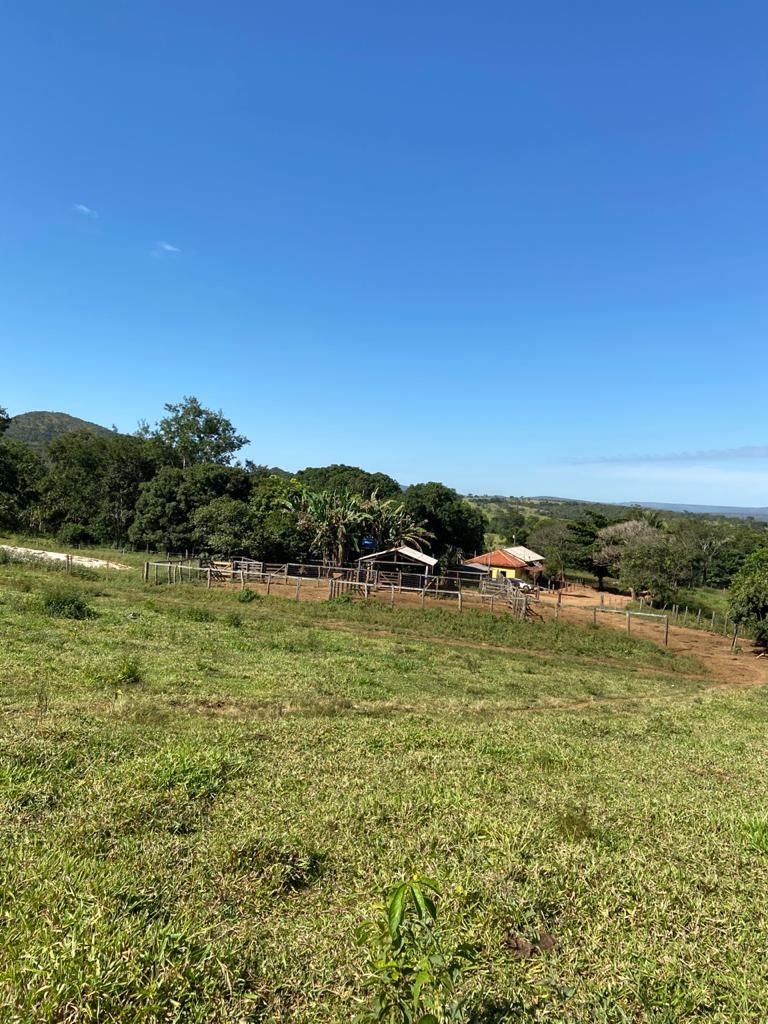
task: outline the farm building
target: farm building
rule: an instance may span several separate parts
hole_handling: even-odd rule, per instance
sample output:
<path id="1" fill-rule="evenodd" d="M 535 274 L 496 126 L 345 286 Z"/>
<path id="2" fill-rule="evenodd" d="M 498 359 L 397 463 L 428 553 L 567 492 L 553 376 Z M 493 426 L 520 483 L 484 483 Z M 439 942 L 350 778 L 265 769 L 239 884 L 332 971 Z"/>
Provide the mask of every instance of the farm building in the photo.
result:
<path id="1" fill-rule="evenodd" d="M 366 555 L 358 559 L 358 566 L 362 569 L 366 569 L 380 573 L 416 575 L 421 576 L 430 576 L 437 563 L 437 559 L 408 546 L 400 546 Z"/>
<path id="2" fill-rule="evenodd" d="M 530 578 L 535 581 L 544 568 L 544 562 L 543 557 L 530 549 L 520 545 L 512 547 L 496 549 L 465 561 L 463 565 L 484 567 L 488 569 L 492 579 L 502 576 L 510 578 L 526 579 Z"/>

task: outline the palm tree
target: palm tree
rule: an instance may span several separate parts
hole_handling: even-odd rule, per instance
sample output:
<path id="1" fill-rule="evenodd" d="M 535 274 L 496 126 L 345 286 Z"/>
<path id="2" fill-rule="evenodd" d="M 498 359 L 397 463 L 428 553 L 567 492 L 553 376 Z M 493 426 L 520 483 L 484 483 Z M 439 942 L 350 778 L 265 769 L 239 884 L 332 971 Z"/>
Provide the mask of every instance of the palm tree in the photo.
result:
<path id="1" fill-rule="evenodd" d="M 366 530 L 375 540 L 379 549 L 384 549 L 404 545 L 408 545 L 420 549 L 434 537 L 423 525 L 418 523 L 402 502 L 398 503 L 394 498 L 381 500 L 375 490 L 365 503 L 367 516 L 365 524 Z"/>
<path id="2" fill-rule="evenodd" d="M 346 491 L 330 492 L 318 492 L 304 491 L 287 505 L 296 514 L 298 526 L 310 532 L 310 546 L 327 562 L 342 565 L 347 561 L 351 550 L 356 549 L 366 521 L 366 502 L 359 496 Z"/>

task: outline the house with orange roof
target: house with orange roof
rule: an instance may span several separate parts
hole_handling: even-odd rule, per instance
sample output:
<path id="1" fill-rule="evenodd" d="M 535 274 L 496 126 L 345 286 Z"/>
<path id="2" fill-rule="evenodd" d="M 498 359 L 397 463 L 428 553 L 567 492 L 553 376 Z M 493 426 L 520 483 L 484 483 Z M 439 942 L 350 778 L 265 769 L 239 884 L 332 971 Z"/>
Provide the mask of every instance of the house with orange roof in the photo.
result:
<path id="1" fill-rule="evenodd" d="M 464 565 L 487 569 L 492 579 L 503 577 L 518 579 L 531 579 L 535 582 L 544 569 L 544 561 L 543 556 L 521 545 L 511 547 L 499 548 L 464 561 Z"/>

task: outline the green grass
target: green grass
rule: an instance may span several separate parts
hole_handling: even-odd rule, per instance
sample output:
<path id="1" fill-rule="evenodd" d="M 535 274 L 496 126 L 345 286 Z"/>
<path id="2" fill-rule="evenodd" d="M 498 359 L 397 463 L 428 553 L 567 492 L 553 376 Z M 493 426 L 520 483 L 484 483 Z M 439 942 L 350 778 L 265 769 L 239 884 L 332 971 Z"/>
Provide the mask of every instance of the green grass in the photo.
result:
<path id="1" fill-rule="evenodd" d="M 0 565 L 0 1020 L 11 1022 L 349 1022 L 360 1009 L 365 957 L 353 934 L 390 882 L 417 872 L 436 877 L 444 894 L 439 911 L 451 946 L 464 938 L 478 946 L 478 966 L 465 983 L 475 1022 L 760 1021 L 768 1000 L 764 955 L 768 846 L 764 793 L 768 695 L 762 688 L 731 692 L 715 688 L 703 667 L 605 627 L 539 626 L 484 614 L 266 599 L 243 603 L 236 593 L 141 585 L 138 572 L 69 580 L 96 617 L 79 620 L 46 615 L 40 599 L 56 581 L 45 566 Z M 518 937 L 533 943 L 546 931 L 555 947 L 524 958 Z"/>

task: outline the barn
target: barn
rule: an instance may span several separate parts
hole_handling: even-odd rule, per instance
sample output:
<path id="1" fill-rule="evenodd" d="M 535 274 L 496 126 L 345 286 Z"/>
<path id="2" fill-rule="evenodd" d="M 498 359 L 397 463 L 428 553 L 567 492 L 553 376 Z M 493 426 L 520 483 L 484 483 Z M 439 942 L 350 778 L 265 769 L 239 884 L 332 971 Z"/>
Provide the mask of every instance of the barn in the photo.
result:
<path id="1" fill-rule="evenodd" d="M 358 559 L 358 565 L 360 569 L 378 573 L 380 581 L 392 576 L 392 581 L 399 580 L 405 577 L 427 577 L 431 576 L 437 563 L 437 559 L 409 546 L 403 545 L 366 555 Z"/>

